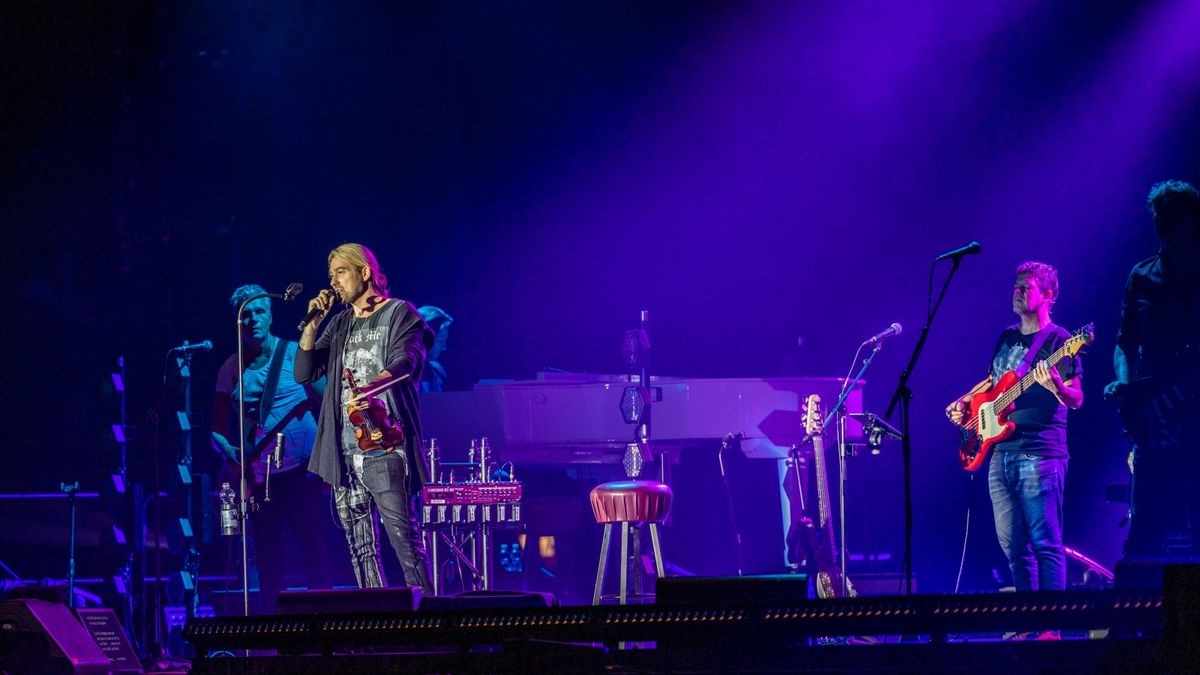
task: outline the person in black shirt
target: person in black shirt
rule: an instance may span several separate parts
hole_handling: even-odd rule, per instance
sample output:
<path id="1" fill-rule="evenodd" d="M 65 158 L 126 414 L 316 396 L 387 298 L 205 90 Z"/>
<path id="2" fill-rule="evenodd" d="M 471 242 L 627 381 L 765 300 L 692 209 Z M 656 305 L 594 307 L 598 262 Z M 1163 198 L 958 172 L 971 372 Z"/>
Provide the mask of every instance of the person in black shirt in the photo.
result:
<path id="1" fill-rule="evenodd" d="M 1166 536 L 1170 527 L 1192 531 L 1191 556 L 1200 555 L 1197 528 L 1200 517 L 1200 492 L 1194 484 L 1200 468 L 1194 432 L 1200 425 L 1200 290 L 1200 193 L 1191 185 L 1181 181 L 1164 181 L 1153 186 L 1146 200 L 1161 247 L 1158 254 L 1135 265 L 1126 284 L 1114 360 L 1115 380 L 1106 387 L 1105 396 L 1119 403 L 1126 427 L 1135 442 L 1132 458 L 1131 524 L 1123 555 L 1123 563 L 1167 558 Z M 1151 583 L 1162 583 L 1157 576 Z"/>
<path id="2" fill-rule="evenodd" d="M 1017 591 L 1065 589 L 1066 563 L 1062 537 L 1063 496 L 1068 459 L 1066 436 L 1067 408 L 1078 409 L 1083 403 L 1081 362 L 1077 356 L 1062 361 L 1051 369 L 1045 360 L 1071 336 L 1067 331 L 1051 322 L 1050 312 L 1059 295 L 1057 271 L 1048 264 L 1030 261 L 1018 265 L 1011 304 L 1021 322 L 1003 330 L 994 348 L 989 377 L 948 407 L 946 413 L 953 423 L 963 425 L 964 405 L 973 395 L 989 387 L 1010 369 L 1023 376 L 1031 370 L 1039 385 L 1018 397 L 1008 420 L 1016 425 L 1012 434 L 995 445 L 990 459 L 988 480 L 998 540 L 1008 560 Z"/>
<path id="3" fill-rule="evenodd" d="M 411 303 L 389 297 L 387 280 L 373 252 L 360 244 L 343 244 L 328 254 L 330 289 L 323 290 L 307 307 L 318 315 L 303 328 L 295 360 L 295 380 L 306 384 L 328 373 L 309 469 L 333 486 L 337 515 L 345 533 L 359 587 L 387 586 L 380 562 L 374 514 L 376 510 L 401 565 L 407 585 L 419 587 L 428 595 L 433 591 L 415 505 L 422 485 L 428 481 L 428 467 L 421 459 L 421 439 L 417 391 L 428 348 L 434 344 L 434 335 Z M 362 390 L 389 382 L 395 383 L 378 396 L 385 402 L 389 417 L 404 432 L 404 443 L 364 453 L 359 447 L 346 411 L 351 396 L 342 376 L 346 368 L 353 372 Z M 348 307 L 332 317 L 318 338 L 316 329 L 337 299 Z"/>

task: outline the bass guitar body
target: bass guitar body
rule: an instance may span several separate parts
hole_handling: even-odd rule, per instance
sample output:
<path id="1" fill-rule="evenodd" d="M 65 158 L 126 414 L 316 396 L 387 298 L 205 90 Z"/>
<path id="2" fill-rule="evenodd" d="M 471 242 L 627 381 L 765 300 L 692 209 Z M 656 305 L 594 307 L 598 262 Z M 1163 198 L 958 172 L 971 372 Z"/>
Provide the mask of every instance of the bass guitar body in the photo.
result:
<path id="1" fill-rule="evenodd" d="M 1021 379 L 1015 371 L 1008 371 L 989 389 L 972 397 L 968 403 L 967 418 L 974 421 L 975 425 L 968 425 L 963 428 L 963 440 L 959 453 L 963 468 L 968 471 L 977 471 L 986 461 L 992 448 L 998 443 L 1011 435 L 1015 429 L 1015 424 L 1007 419 L 1015 406 L 1014 402 L 1000 407 L 1005 401 L 997 401 L 1015 385 L 1019 383 Z"/>

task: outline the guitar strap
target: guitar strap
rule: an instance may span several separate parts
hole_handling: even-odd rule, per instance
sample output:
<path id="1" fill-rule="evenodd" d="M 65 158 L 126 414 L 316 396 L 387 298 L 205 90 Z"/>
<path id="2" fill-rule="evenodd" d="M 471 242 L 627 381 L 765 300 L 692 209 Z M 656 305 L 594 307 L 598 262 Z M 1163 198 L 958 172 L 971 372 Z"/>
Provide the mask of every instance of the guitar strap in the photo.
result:
<path id="1" fill-rule="evenodd" d="M 1048 325 L 1046 330 L 1039 331 L 1021 362 L 1017 365 L 1016 372 L 1019 377 L 1024 377 L 1032 368 L 1034 362 L 1049 336 L 1051 332 Z"/>
<path id="2" fill-rule="evenodd" d="M 264 429 L 274 404 L 274 398 L 281 372 L 283 361 L 292 342 L 278 337 L 272 358 L 267 380 L 265 384 L 259 408 L 258 421 L 257 425 L 259 429 Z"/>

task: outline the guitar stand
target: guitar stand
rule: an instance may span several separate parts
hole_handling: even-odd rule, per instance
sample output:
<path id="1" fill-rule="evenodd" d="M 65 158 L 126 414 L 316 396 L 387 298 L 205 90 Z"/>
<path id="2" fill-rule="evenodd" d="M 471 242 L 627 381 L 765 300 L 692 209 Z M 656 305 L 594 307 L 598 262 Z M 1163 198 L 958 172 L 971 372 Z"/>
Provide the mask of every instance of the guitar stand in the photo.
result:
<path id="1" fill-rule="evenodd" d="M 490 558 L 491 554 L 491 525 L 482 523 L 473 527 L 465 527 L 468 531 L 460 535 L 459 530 L 461 526 L 454 526 L 448 531 L 431 531 L 430 550 L 432 573 L 432 581 L 435 595 L 445 595 L 446 580 L 442 577 L 439 547 L 445 547 L 451 556 L 443 563 L 455 565 L 459 571 L 458 576 L 464 591 L 473 590 L 491 590 Z M 465 566 L 467 574 L 462 574 Z"/>

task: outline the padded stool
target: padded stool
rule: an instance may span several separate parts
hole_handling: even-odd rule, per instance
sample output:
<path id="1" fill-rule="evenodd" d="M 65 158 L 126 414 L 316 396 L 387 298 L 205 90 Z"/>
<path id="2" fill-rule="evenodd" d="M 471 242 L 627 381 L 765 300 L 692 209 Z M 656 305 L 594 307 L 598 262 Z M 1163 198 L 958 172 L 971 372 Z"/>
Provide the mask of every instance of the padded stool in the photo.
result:
<path id="1" fill-rule="evenodd" d="M 660 578 L 665 576 L 657 526 L 667 518 L 673 494 L 667 485 L 650 481 L 620 481 L 601 484 L 590 490 L 590 500 L 596 522 L 604 525 L 604 530 L 592 605 L 599 605 L 605 575 L 613 525 L 617 523 L 621 524 L 621 556 L 619 601 L 621 605 L 627 604 L 628 590 L 628 549 L 631 538 L 631 526 L 649 525 L 653 555 L 657 574 Z"/>

